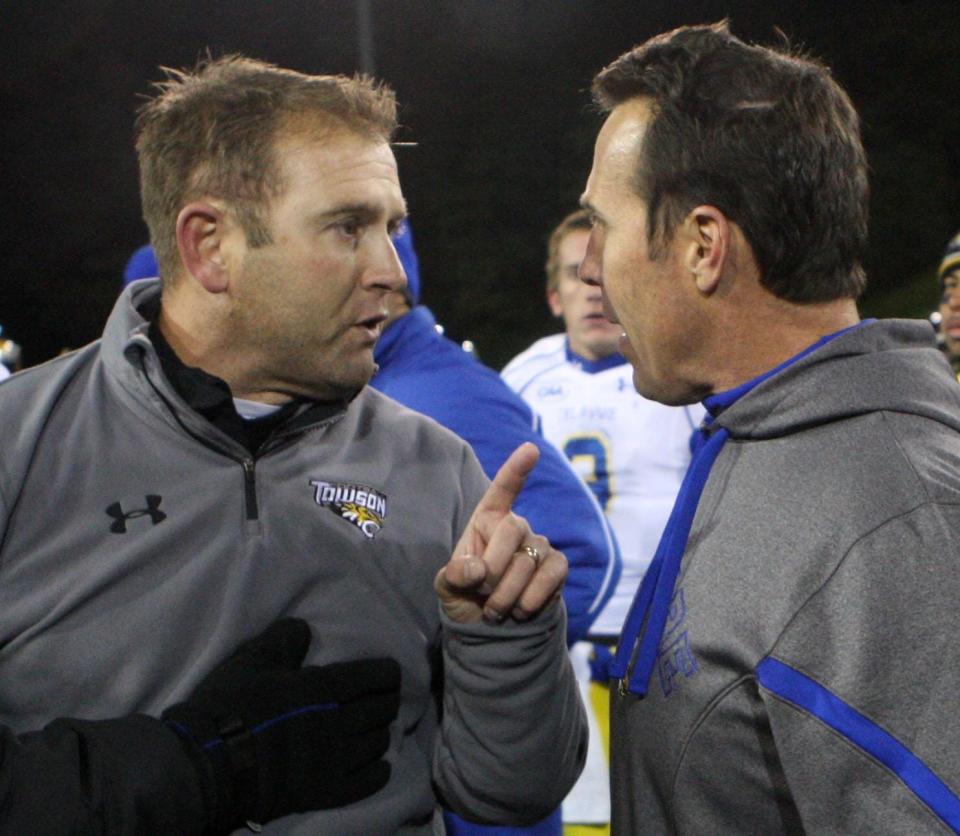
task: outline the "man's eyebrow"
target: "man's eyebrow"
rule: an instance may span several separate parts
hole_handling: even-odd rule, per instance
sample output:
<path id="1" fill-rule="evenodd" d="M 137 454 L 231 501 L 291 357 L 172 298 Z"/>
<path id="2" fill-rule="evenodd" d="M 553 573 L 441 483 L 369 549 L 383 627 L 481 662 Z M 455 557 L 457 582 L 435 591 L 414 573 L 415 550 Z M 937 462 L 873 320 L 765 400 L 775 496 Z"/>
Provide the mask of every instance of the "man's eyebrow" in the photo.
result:
<path id="1" fill-rule="evenodd" d="M 313 216 L 313 221 L 320 222 L 338 217 L 347 216 L 356 216 L 363 220 L 371 220 L 377 217 L 381 214 L 381 210 L 377 207 L 371 204 L 362 202 L 342 204 L 317 213 Z"/>
<path id="2" fill-rule="evenodd" d="M 377 220 L 383 213 L 383 207 L 379 205 L 363 202 L 343 204 L 318 212 L 311 217 L 311 222 L 315 224 L 321 224 L 330 220 L 343 217 L 355 217 L 365 223 L 371 223 Z M 405 200 L 399 211 L 395 213 L 388 213 L 388 221 L 398 223 L 406 218 L 408 213 Z"/>
<path id="3" fill-rule="evenodd" d="M 584 196 L 580 200 L 579 204 L 582 209 L 588 213 L 591 226 L 596 226 L 597 224 L 606 225 L 608 223 L 603 214 Z"/>

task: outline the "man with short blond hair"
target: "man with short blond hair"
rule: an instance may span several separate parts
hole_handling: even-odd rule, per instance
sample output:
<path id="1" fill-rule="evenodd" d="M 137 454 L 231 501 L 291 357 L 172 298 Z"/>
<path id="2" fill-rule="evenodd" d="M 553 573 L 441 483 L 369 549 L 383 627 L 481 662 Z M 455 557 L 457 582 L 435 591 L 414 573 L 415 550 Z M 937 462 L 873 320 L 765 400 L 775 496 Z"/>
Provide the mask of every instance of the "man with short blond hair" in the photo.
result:
<path id="1" fill-rule="evenodd" d="M 613 830 L 619 833 L 839 832 L 920 833 L 960 831 L 960 727 L 955 721 L 960 662 L 955 636 L 960 630 L 960 416 L 960 393 L 925 321 L 860 321 L 855 301 L 863 289 L 868 209 L 867 167 L 855 109 L 826 67 L 800 54 L 746 44 L 719 25 L 685 27 L 656 37 L 621 56 L 594 79 L 594 97 L 605 113 L 583 199 L 594 223 L 579 274 L 602 291 L 603 310 L 626 332 L 622 343 L 639 393 L 671 405 L 703 401 L 709 415 L 661 542 L 628 615 L 612 670 L 611 710 Z"/>
<path id="2" fill-rule="evenodd" d="M 236 55 L 230 55 L 205 64 L 202 74 L 166 69 L 167 79 L 154 85 L 158 94 L 139 111 L 136 147 L 139 161 L 142 208 L 162 276 L 173 279 L 180 270 L 175 227 L 171 223 L 182 206 L 198 195 L 228 197 L 252 247 L 269 244 L 272 236 L 263 211 L 286 187 L 282 150 L 275 142 L 280 135 L 312 134 L 319 137 L 340 133 L 388 144 L 397 124 L 395 95 L 388 87 L 361 76 L 307 75 Z"/>
<path id="3" fill-rule="evenodd" d="M 466 443 L 366 386 L 375 368 L 372 351 L 387 317 L 385 298 L 406 282 L 390 237 L 407 212 L 390 143 L 395 108 L 392 93 L 363 79 L 306 75 L 232 56 L 169 77 L 141 114 L 138 140 L 145 211 L 162 279 L 133 282 L 119 298 L 100 341 L 3 383 L 0 420 L 14 429 L 0 450 L 0 644 L 0 767 L 19 790 L 1 798 L 0 825 L 56 817 L 44 832 L 228 832 L 252 820 L 274 833 L 436 833 L 442 804 L 478 821 L 533 822 L 554 808 L 580 771 L 585 743 L 582 715 L 565 652 L 564 557 L 509 509 L 538 455 L 530 444 L 517 449 L 489 484 Z M 162 747 L 104 743 L 122 719 L 99 724 L 50 721 L 65 717 L 114 718 L 129 716 Z M 246 681 L 251 658 L 260 668 L 254 689 L 258 712 L 236 709 L 236 685 Z M 211 688 L 202 675 L 245 640 L 242 662 L 228 658 Z M 48 804 L 50 774 L 57 775 L 58 806 Z M 278 634 L 248 642 L 279 620 Z"/>

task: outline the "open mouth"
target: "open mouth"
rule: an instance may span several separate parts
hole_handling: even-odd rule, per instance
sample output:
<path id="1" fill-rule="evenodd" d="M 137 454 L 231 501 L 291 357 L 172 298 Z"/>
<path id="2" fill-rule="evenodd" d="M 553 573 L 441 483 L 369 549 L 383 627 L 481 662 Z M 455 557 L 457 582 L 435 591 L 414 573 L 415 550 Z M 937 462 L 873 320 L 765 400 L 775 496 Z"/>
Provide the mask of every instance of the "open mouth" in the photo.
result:
<path id="1" fill-rule="evenodd" d="M 356 326 L 366 332 L 368 336 L 374 340 L 378 339 L 382 330 L 383 325 L 387 318 L 386 314 L 380 313 L 357 322 Z"/>
<path id="2" fill-rule="evenodd" d="M 591 327 L 600 328 L 607 328 L 613 324 L 615 324 L 601 311 L 596 311 L 588 314 L 583 317 L 583 321 Z"/>

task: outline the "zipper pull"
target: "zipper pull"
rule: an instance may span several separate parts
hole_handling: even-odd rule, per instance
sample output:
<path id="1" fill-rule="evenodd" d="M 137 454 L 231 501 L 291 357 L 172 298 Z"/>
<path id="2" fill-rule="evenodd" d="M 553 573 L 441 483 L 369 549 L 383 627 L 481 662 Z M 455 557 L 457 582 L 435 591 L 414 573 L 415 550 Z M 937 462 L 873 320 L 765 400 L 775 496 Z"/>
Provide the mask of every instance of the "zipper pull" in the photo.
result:
<path id="1" fill-rule="evenodd" d="M 242 466 L 244 474 L 246 518 L 249 520 L 254 520 L 258 519 L 258 511 L 256 495 L 255 472 L 255 461 L 252 459 L 246 459 L 242 461 Z"/>

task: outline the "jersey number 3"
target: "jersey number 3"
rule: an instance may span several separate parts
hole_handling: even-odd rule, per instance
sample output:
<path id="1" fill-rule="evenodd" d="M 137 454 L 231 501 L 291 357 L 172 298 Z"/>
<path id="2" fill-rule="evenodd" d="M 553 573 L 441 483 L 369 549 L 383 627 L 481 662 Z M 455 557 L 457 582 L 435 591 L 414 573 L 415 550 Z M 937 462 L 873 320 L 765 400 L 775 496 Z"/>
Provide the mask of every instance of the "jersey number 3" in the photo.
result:
<path id="1" fill-rule="evenodd" d="M 602 509 L 606 512 L 611 496 L 611 489 L 609 467 L 609 448 L 602 438 L 593 434 L 573 436 L 566 441 L 562 449 L 576 471 L 590 487 Z"/>

